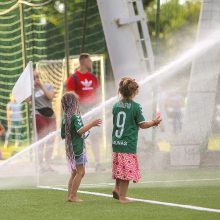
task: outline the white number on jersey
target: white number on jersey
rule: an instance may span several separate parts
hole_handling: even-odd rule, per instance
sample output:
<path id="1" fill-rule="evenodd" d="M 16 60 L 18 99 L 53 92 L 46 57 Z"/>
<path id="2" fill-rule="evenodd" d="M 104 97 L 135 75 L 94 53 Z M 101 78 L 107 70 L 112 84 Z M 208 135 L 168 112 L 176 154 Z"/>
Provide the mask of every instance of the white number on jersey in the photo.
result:
<path id="1" fill-rule="evenodd" d="M 126 117 L 126 113 L 122 111 L 120 111 L 117 116 L 116 125 L 118 129 L 115 131 L 115 135 L 117 138 L 121 138 L 123 134 L 124 130 L 125 121 Z"/>

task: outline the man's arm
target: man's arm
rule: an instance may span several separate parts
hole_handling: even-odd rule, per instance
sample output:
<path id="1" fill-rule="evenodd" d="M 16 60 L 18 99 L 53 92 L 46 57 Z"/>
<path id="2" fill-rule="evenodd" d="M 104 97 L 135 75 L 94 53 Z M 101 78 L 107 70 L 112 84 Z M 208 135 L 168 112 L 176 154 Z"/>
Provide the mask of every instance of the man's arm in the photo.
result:
<path id="1" fill-rule="evenodd" d="M 75 89 L 75 84 L 73 75 L 72 75 L 70 76 L 69 76 L 66 82 L 66 90 L 69 91 L 73 92 L 74 96 L 78 99 L 79 99 L 79 95 L 75 92 L 76 88 Z"/>
<path id="2" fill-rule="evenodd" d="M 55 90 L 50 90 L 46 87 L 43 85 L 42 84 L 41 88 L 43 91 L 46 97 L 50 100 L 52 100 L 53 99 L 55 94 L 54 91 Z"/>
<path id="3" fill-rule="evenodd" d="M 97 76 L 93 74 L 94 79 L 95 83 L 95 92 L 97 100 L 97 102 L 101 102 L 102 100 L 102 94 L 100 82 Z"/>
<path id="4" fill-rule="evenodd" d="M 52 100 L 53 99 L 55 94 L 53 89 L 51 90 L 44 85 L 43 85 L 39 79 L 36 79 L 35 82 L 35 86 L 41 88 L 43 91 L 45 96 L 50 100 Z"/>
<path id="5" fill-rule="evenodd" d="M 71 75 L 67 78 L 66 85 L 66 90 L 69 91 L 75 91 L 75 84 L 73 75 Z"/>

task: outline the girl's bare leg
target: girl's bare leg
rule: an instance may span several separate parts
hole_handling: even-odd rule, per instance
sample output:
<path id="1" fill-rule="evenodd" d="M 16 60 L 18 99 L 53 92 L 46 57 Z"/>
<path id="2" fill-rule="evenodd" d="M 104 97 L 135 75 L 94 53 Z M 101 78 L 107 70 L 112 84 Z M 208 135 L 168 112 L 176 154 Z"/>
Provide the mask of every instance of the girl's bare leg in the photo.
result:
<path id="1" fill-rule="evenodd" d="M 76 174 L 76 170 L 72 171 L 68 184 L 68 191 L 67 200 L 70 196 L 70 194 L 73 180 Z"/>
<path id="2" fill-rule="evenodd" d="M 130 200 L 126 197 L 127 195 L 128 188 L 129 184 L 129 180 L 120 180 L 119 187 L 119 199 L 120 203 L 128 203 L 132 201 Z"/>
<path id="3" fill-rule="evenodd" d="M 115 186 L 112 191 L 113 197 L 113 198 L 118 199 L 119 199 L 119 187 L 120 179 L 116 179 L 115 182 Z"/>
<path id="4" fill-rule="evenodd" d="M 83 201 L 77 197 L 77 192 L 80 185 L 82 179 L 85 173 L 85 168 L 83 164 L 81 165 L 77 165 L 76 168 L 76 173 L 72 181 L 70 192 L 68 199 L 68 201 L 73 202 L 78 202 Z"/>

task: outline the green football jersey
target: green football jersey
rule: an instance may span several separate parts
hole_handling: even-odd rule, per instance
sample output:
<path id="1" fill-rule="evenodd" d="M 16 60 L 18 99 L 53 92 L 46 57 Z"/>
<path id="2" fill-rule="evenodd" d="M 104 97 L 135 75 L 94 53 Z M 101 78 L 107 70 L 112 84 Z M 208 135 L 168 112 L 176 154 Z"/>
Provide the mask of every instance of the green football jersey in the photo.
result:
<path id="1" fill-rule="evenodd" d="M 113 152 L 117 152 L 136 153 L 137 149 L 138 131 L 139 127 L 138 125 L 146 121 L 143 115 L 141 105 L 129 99 L 125 99 L 120 101 L 115 104 L 114 105 L 112 110 L 113 116 L 113 123 L 112 142 Z"/>
<path id="2" fill-rule="evenodd" d="M 71 118 L 71 133 L 72 141 L 73 151 L 76 157 L 76 158 L 80 156 L 82 154 L 83 150 L 85 143 L 84 145 L 84 140 L 81 135 L 78 134 L 78 131 L 84 126 L 83 123 L 81 116 L 77 114 L 74 114 Z M 64 138 L 65 138 L 65 121 L 63 118 L 61 128 L 61 137 Z"/>

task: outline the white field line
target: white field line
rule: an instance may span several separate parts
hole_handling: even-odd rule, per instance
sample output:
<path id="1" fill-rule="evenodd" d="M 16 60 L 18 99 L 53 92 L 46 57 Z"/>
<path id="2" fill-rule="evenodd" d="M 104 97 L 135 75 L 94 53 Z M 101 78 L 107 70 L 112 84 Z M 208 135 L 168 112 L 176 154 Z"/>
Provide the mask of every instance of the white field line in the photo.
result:
<path id="1" fill-rule="evenodd" d="M 220 209 L 214 209 L 202 207 L 189 205 L 178 204 L 174 203 L 162 202 L 153 200 L 149 200 L 133 198 L 128 198 L 133 201 L 148 203 L 151 204 L 153 204 L 166 206 L 175 207 L 189 209 L 193 210 L 209 212 L 218 213 L 220 213 Z M 97 196 L 106 197 L 112 198 L 112 195 L 103 193 L 92 192 L 86 191 L 78 191 L 79 193 L 84 194 Z M 38 186 L 38 188 L 47 189 L 57 190 L 62 191 L 67 191 L 67 189 L 58 187 L 42 186 Z"/>
<path id="2" fill-rule="evenodd" d="M 203 179 L 184 179 L 180 180 L 182 179 L 178 180 L 160 180 L 156 181 L 158 180 L 154 181 L 155 180 L 151 181 L 148 181 L 140 182 L 141 184 L 152 183 L 169 183 L 184 182 L 198 182 L 202 181 L 200 182 L 205 181 L 219 181 L 220 179 L 220 178 L 214 178 L 210 179 L 207 178 Z"/>
<path id="3" fill-rule="evenodd" d="M 215 178 L 209 179 L 205 178 L 207 179 L 186 179 L 182 180 L 184 179 L 176 180 L 159 180 L 145 181 L 137 183 L 139 184 L 145 184 L 162 183 L 169 183 L 186 182 L 195 182 L 212 181 L 220 181 L 220 178 Z M 111 182 L 113 183 L 108 183 L 104 182 L 106 183 L 88 184 L 81 184 L 81 187 L 90 187 L 107 186 L 111 186 L 115 184 L 115 183 Z M 56 187 L 65 187 L 68 185 L 56 185 Z"/>

